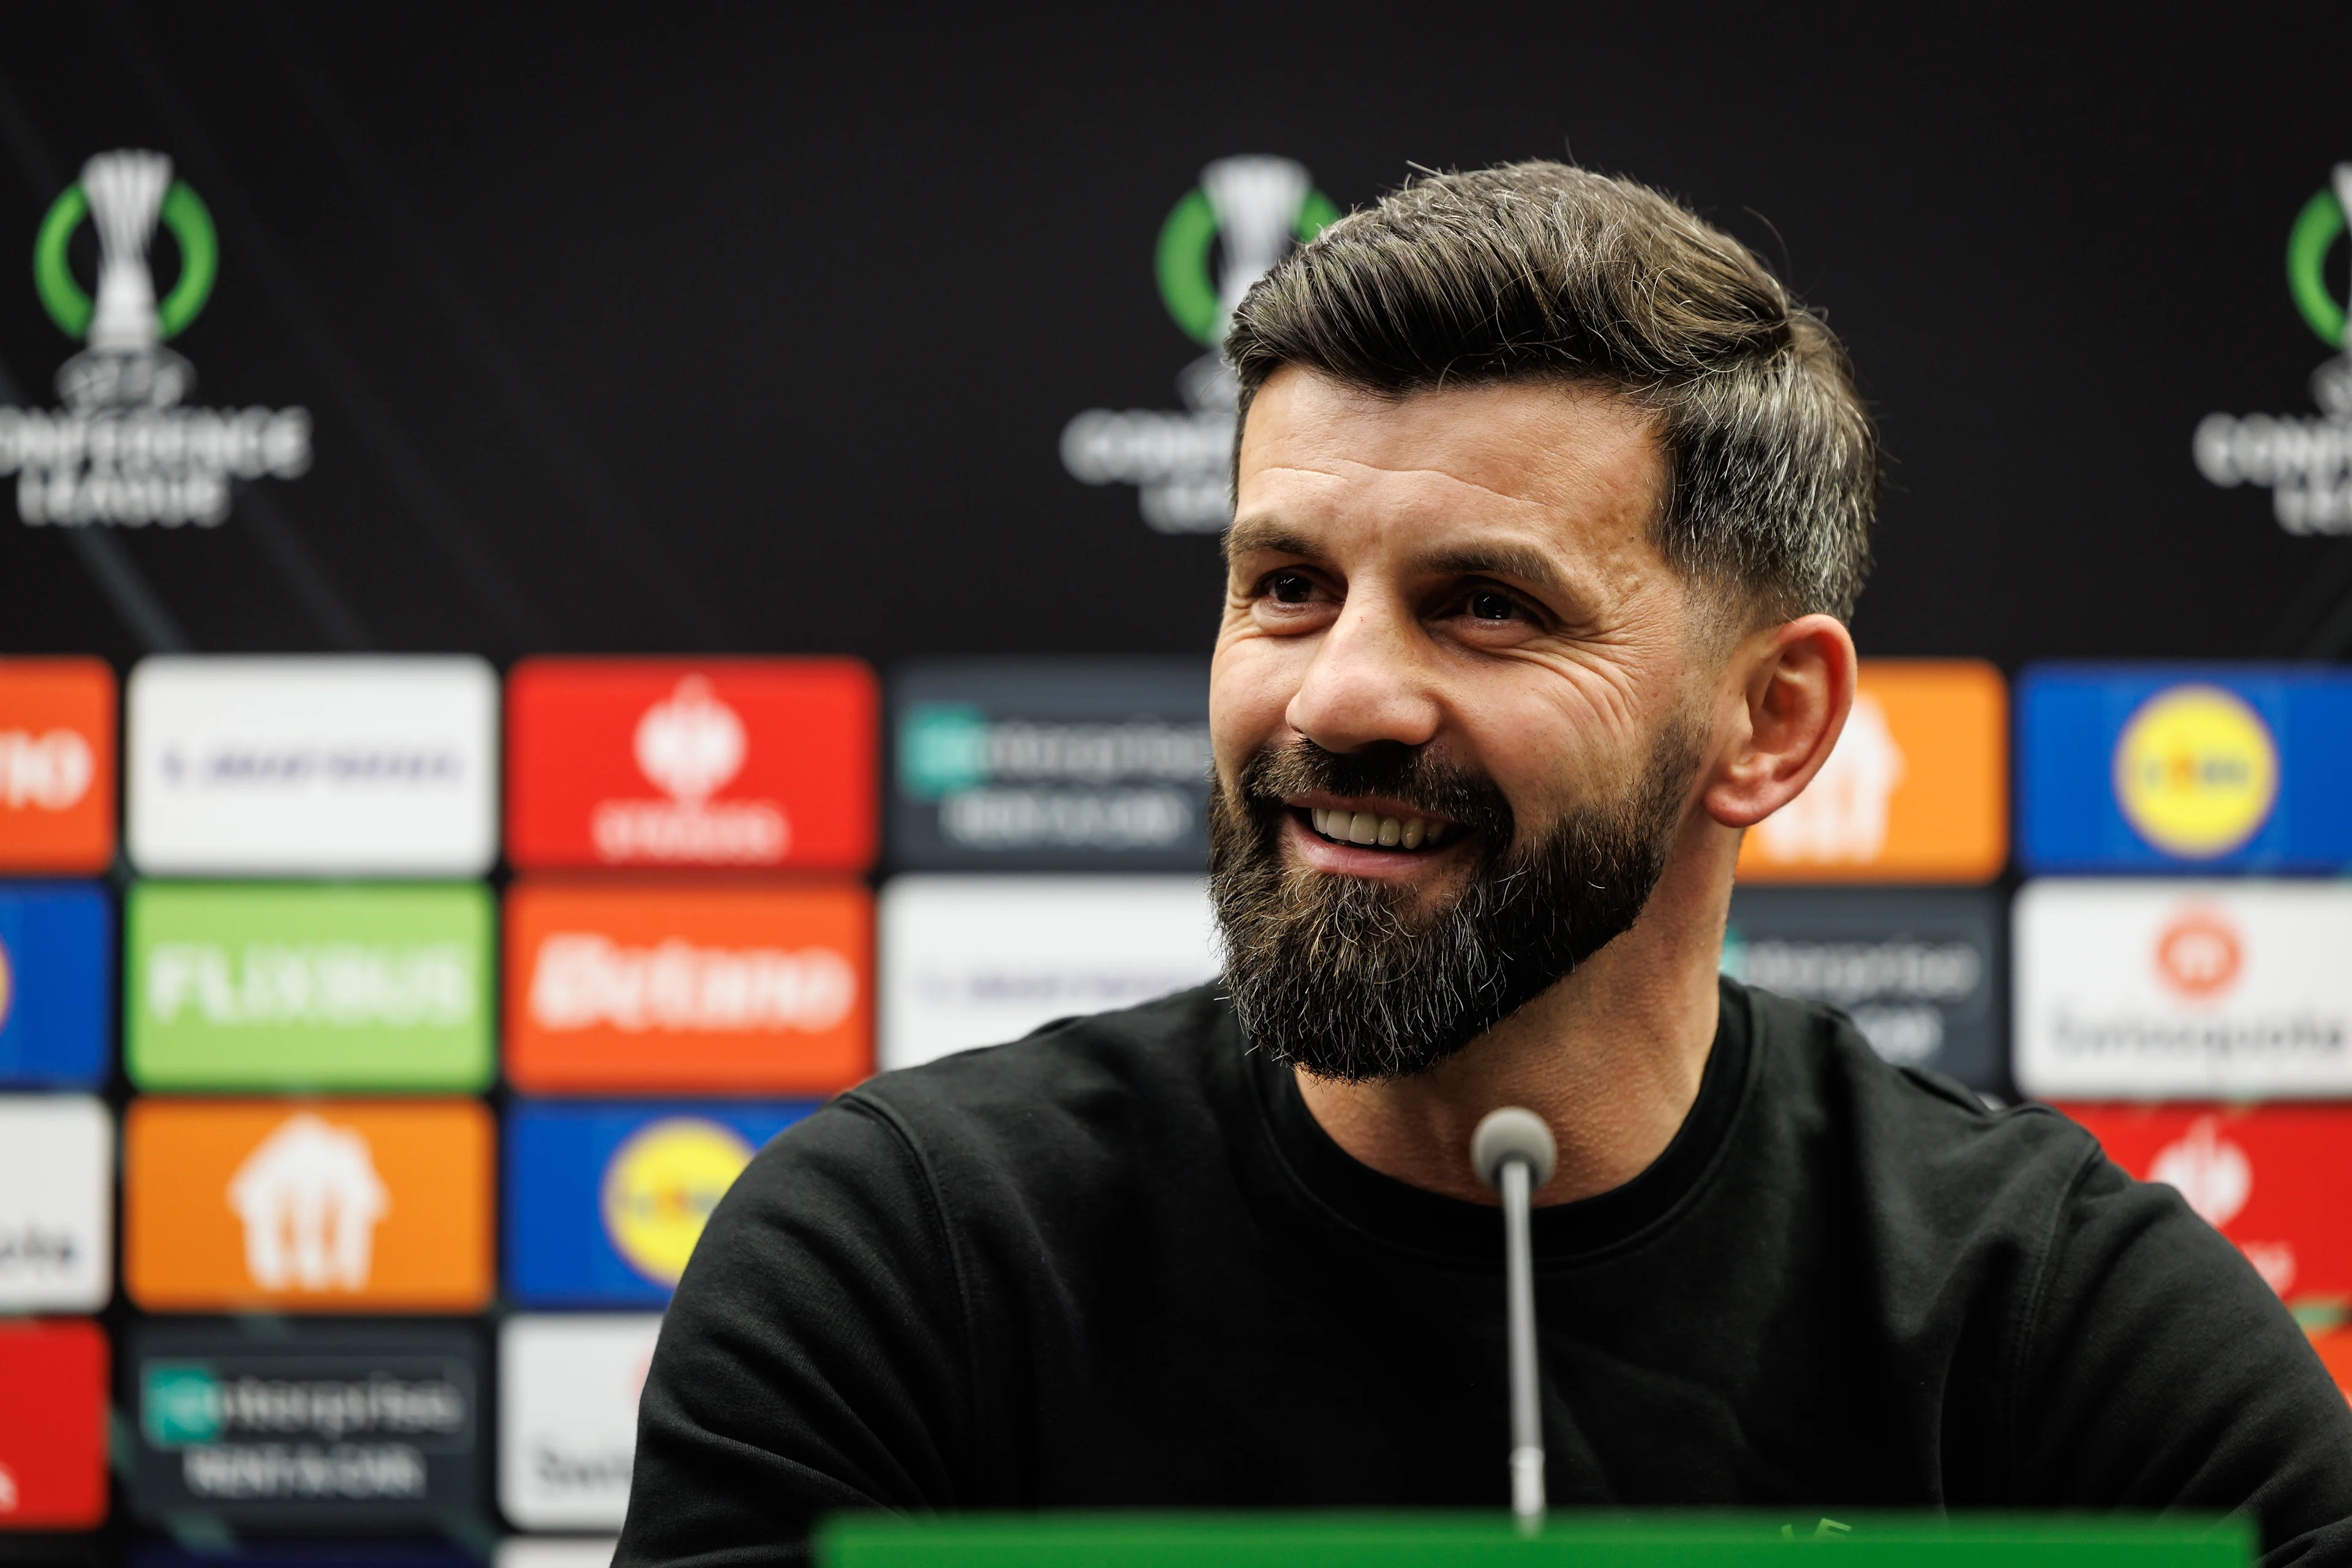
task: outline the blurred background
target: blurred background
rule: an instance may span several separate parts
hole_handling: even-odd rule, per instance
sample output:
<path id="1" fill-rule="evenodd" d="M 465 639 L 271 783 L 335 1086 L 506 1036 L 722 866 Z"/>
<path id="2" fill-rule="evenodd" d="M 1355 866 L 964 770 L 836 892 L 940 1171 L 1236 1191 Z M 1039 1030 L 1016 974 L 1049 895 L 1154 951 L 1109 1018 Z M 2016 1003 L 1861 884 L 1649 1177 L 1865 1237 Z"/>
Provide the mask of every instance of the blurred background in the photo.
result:
<path id="1" fill-rule="evenodd" d="M 2164 28 L 1746 8 L 1229 9 L 1156 15 L 131 4 L 12 5 L 0 69 L 0 1559 L 597 1568 L 625 1506 L 634 1401 L 660 1310 L 710 1205 L 761 1142 L 860 1078 L 1213 976 L 1200 809 L 1230 403 L 1213 370 L 1223 307 L 1288 244 L 1422 171 L 1553 156 L 1651 182 L 1751 245 L 1848 342 L 1892 458 L 1874 574 L 1857 617 L 1864 700 L 1822 780 L 1747 846 L 1725 969 L 1850 1011 L 1883 1054 L 2000 1101 L 2057 1100 L 2137 1175 L 2170 1181 L 2241 1246 L 2352 1382 L 2352 429 L 2344 16 L 2307 7 Z"/>

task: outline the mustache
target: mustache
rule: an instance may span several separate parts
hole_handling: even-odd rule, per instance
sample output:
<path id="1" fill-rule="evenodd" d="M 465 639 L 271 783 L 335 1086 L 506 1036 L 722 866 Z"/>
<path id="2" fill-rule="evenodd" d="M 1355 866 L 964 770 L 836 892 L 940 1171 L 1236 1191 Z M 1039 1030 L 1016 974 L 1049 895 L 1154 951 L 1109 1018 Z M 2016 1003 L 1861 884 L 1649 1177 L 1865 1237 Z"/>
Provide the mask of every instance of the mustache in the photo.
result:
<path id="1" fill-rule="evenodd" d="M 1336 752 L 1304 739 L 1261 750 L 1240 771 L 1237 789 L 1254 818 L 1269 826 L 1289 810 L 1285 796 L 1315 793 L 1389 798 L 1424 815 L 1458 824 L 1481 835 L 1492 854 L 1514 843 L 1517 821 L 1507 797 L 1489 777 L 1427 750 L 1391 742 L 1377 742 L 1354 752 Z"/>

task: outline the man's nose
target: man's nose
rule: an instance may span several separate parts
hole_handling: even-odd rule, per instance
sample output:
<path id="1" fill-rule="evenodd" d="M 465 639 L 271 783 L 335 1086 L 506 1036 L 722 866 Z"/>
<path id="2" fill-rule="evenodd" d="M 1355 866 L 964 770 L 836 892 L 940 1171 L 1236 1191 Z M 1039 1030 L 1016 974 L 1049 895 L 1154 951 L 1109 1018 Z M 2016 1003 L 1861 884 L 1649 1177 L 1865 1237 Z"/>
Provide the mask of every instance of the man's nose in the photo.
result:
<path id="1" fill-rule="evenodd" d="M 1428 650 L 1417 622 L 1402 607 L 1352 595 L 1338 619 L 1323 636 L 1285 715 L 1292 730 L 1328 752 L 1352 752 L 1377 742 L 1392 742 L 1417 747 L 1435 738 L 1442 720 L 1427 661 Z"/>

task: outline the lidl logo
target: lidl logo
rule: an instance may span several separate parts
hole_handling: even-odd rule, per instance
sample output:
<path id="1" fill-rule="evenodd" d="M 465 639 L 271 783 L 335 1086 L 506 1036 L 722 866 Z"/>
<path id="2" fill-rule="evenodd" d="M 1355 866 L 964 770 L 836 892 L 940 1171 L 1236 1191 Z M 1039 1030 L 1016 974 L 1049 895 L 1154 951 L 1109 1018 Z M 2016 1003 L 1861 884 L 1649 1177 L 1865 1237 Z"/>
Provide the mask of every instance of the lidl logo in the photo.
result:
<path id="1" fill-rule="evenodd" d="M 2209 858 L 2241 847 L 2263 826 L 2278 797 L 2279 768 L 2276 744 L 2263 719 L 2241 697 L 2227 689 L 2205 684 L 2185 684 L 2166 689 L 2148 700 L 2126 722 L 2116 744 L 2113 772 L 2117 798 L 2130 824 L 2154 847 L 2186 858 Z"/>
<path id="2" fill-rule="evenodd" d="M 776 867 L 861 871 L 873 858 L 877 695 L 870 669 L 848 659 L 527 659 L 509 680 L 508 856 L 523 868 L 652 867 Z"/>
<path id="3" fill-rule="evenodd" d="M 1983 882 L 1997 875 L 2006 860 L 2006 690 L 1998 669 L 1980 661 L 1864 660 L 1853 706 L 1832 754 L 1803 793 L 1746 835 L 1738 869 L 1742 882 Z"/>
<path id="4" fill-rule="evenodd" d="M 807 1102 L 733 1100 L 653 1102 L 517 1101 L 505 1122 L 506 1284 L 508 1295 L 521 1305 L 550 1308 L 658 1307 L 666 1303 L 712 1211 L 760 1147 L 816 1107 Z"/>
<path id="5" fill-rule="evenodd" d="M 623 1258 L 645 1277 L 668 1285 L 677 1283 L 712 1210 L 753 1155 L 752 1148 L 732 1129 L 697 1118 L 675 1118 L 653 1123 L 632 1135 L 614 1155 L 604 1179 L 601 1207 L 607 1234 Z"/>
<path id="6" fill-rule="evenodd" d="M 147 1097 L 133 1101 L 125 1128 L 124 1269 L 131 1297 L 151 1311 L 235 1310 L 263 1306 L 310 1311 L 466 1311 L 478 1309 L 489 1291 L 491 1131 L 487 1111 L 478 1101 L 326 1101 L 306 1106 L 258 1101 L 182 1101 Z"/>
<path id="7" fill-rule="evenodd" d="M 97 658 L 0 658 L 0 871 L 89 873 L 103 870 L 112 859 L 115 840 L 116 683 L 111 668 Z"/>
<path id="8" fill-rule="evenodd" d="M 2019 850 L 2029 869 L 2043 874 L 2156 870 L 2329 872 L 2352 863 L 2352 811 L 2345 810 L 2345 780 L 2352 775 L 2352 676 L 2316 667 L 2053 665 L 2026 670 L 2019 683 Z"/>

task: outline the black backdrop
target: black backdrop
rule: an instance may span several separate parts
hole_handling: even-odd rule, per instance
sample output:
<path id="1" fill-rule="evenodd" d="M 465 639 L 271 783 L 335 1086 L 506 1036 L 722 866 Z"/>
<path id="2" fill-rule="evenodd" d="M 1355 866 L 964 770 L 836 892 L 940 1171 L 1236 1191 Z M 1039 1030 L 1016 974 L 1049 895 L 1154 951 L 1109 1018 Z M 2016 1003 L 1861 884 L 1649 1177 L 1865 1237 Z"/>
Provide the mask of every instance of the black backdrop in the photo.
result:
<path id="1" fill-rule="evenodd" d="M 1895 460 L 1874 577 L 1856 626 L 1869 654 L 2340 656 L 2352 645 L 2352 543 L 2282 533 L 2262 491 L 2210 488 L 2190 464 L 2189 432 L 2208 411 L 2310 412 L 2305 377 L 2325 354 L 2287 298 L 2282 252 L 2294 215 L 2352 147 L 2345 104 L 2352 11 L 2214 11 L 2164 33 L 2147 10 L 2060 37 L 2032 13 L 1947 24 L 1683 6 L 1102 8 L 1055 16 L 997 8 L 647 7 L 17 4 L 0 21 L 0 361 L 22 397 L 42 403 L 69 344 L 40 312 L 28 262 L 40 216 L 89 153 L 122 145 L 167 151 L 217 220 L 223 268 L 208 310 L 182 339 L 205 404 L 305 404 L 317 418 L 313 471 L 248 489 L 220 530 L 32 530 L 0 509 L 0 648 L 135 656 L 143 649 L 842 650 L 868 655 L 1204 648 L 1216 603 L 1213 542 L 1150 532 L 1128 488 L 1085 488 L 1061 470 L 1058 433 L 1084 407 L 1176 407 L 1172 374 L 1196 352 L 1163 312 L 1150 270 L 1158 226 L 1210 158 L 1242 151 L 1295 156 L 1342 207 L 1371 198 L 1408 171 L 1561 153 L 1664 186 L 1759 247 L 1850 341 Z"/>

